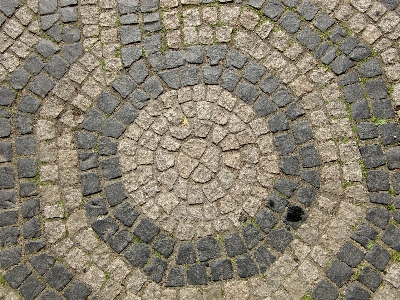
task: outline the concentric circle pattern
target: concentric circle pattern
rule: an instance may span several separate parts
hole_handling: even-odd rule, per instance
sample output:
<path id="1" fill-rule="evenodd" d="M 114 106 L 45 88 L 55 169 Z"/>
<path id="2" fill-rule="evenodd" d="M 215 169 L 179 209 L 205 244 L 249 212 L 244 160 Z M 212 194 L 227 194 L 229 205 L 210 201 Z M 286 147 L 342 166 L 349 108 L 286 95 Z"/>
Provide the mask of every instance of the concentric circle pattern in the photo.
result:
<path id="1" fill-rule="evenodd" d="M 127 163 L 133 169 L 136 164 L 135 170 L 126 170 L 122 176 L 125 187 L 136 205 L 143 205 L 142 213 L 152 220 L 162 220 L 159 225 L 170 232 L 174 231 L 174 226 L 161 225 L 170 218 L 176 220 L 179 234 L 174 234 L 178 239 L 189 240 L 196 231 L 199 237 L 226 231 L 242 224 L 239 220 L 243 221 L 255 216 L 264 198 L 267 198 L 275 176 L 269 168 L 274 161 L 271 148 L 264 149 L 262 154 L 259 145 L 267 139 L 272 140 L 272 136 L 264 136 L 267 130 L 267 123 L 261 119 L 253 119 L 257 113 L 249 110 L 244 122 L 236 113 L 240 108 L 236 106 L 237 99 L 219 88 L 210 88 L 199 85 L 189 89 L 167 92 L 156 105 L 143 109 L 134 123 L 128 127 L 126 133 L 120 138 L 119 151 L 124 155 L 121 164 L 122 170 Z M 278 173 L 277 155 L 275 157 L 275 173 Z M 178 95 L 187 96 L 179 100 Z M 259 131 L 255 134 L 251 127 Z"/>
<path id="2" fill-rule="evenodd" d="M 400 201 L 399 56 L 400 18 L 397 0 L 304 1 L 290 0 L 34 0 L 2 0 L 0 4 L 0 287 L 0 299 L 225 299 L 400 299 Z"/>

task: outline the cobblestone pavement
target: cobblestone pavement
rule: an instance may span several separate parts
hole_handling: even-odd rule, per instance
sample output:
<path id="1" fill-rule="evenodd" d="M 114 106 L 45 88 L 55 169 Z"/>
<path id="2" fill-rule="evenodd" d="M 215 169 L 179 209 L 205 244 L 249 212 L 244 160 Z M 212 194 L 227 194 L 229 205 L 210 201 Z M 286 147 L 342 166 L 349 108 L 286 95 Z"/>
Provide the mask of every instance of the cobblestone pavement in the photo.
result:
<path id="1" fill-rule="evenodd" d="M 398 0 L 316 0 L 54 0 L 0 0 L 0 299 L 284 299 L 400 299 L 400 82 L 399 40 L 400 34 L 400 8 Z"/>

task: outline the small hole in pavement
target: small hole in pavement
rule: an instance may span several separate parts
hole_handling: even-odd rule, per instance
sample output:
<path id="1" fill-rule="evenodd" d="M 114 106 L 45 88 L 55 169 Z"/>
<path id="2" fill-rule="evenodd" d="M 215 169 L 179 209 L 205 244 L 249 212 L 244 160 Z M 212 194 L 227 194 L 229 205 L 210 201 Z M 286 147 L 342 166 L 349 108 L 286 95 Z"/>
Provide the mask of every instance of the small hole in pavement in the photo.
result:
<path id="1" fill-rule="evenodd" d="M 304 215 L 304 211 L 301 207 L 297 206 L 290 206 L 287 211 L 286 218 L 287 221 L 292 222 L 298 222 L 302 220 L 302 216 Z"/>

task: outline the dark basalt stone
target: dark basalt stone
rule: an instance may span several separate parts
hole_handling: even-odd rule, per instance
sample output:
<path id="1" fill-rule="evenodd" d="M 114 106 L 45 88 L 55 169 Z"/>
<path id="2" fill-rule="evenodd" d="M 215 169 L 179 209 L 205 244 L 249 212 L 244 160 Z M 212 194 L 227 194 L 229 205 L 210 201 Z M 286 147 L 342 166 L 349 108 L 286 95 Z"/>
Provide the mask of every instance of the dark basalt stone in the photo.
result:
<path id="1" fill-rule="evenodd" d="M 274 214 L 268 210 L 262 209 L 259 211 L 258 211 L 255 217 L 255 221 L 258 226 L 266 233 L 269 233 L 270 231 L 275 225 L 277 221 L 277 220 Z"/>
<path id="2" fill-rule="evenodd" d="M 25 244 L 25 248 L 26 254 L 31 254 L 37 252 L 38 252 L 45 247 L 46 247 L 46 240 L 44 239 L 39 239 L 37 240 L 31 240 L 26 242 Z"/>
<path id="3" fill-rule="evenodd" d="M 6 137 L 10 135 L 11 133 L 11 128 L 10 121 L 6 119 L 0 119 L 0 137 Z"/>
<path id="4" fill-rule="evenodd" d="M 225 45 L 214 45 L 206 47 L 206 53 L 210 60 L 210 64 L 212 65 L 216 65 L 224 58 L 227 51 L 227 46 Z"/>
<path id="5" fill-rule="evenodd" d="M 202 262 L 207 261 L 211 259 L 220 257 L 221 255 L 219 246 L 217 240 L 213 237 L 207 237 L 200 239 L 197 244 L 197 247 L 199 255 L 199 260 Z"/>
<path id="6" fill-rule="evenodd" d="M 35 217 L 24 223 L 23 228 L 23 235 L 25 239 L 37 238 L 38 237 L 41 235 L 41 224 L 38 217 Z"/>
<path id="7" fill-rule="evenodd" d="M 312 299 L 317 300 L 335 300 L 338 298 L 339 294 L 339 290 L 333 285 L 326 280 L 325 279 L 321 281 L 320 281 L 315 288 L 312 294 Z"/>
<path id="8" fill-rule="evenodd" d="M 350 278 L 354 273 L 354 271 L 346 264 L 338 260 L 334 260 L 331 266 L 326 272 L 326 274 L 337 286 L 342 287 Z"/>
<path id="9" fill-rule="evenodd" d="M 115 206 L 119 204 L 127 197 L 125 193 L 125 189 L 122 183 L 123 182 L 116 182 L 114 183 L 109 185 L 105 187 L 105 191 L 107 200 L 110 206 Z"/>
<path id="10" fill-rule="evenodd" d="M 266 116 L 276 111 L 276 106 L 273 104 L 274 103 L 267 98 L 268 97 L 262 96 L 258 98 L 253 107 L 257 113 L 261 116 Z"/>
<path id="11" fill-rule="evenodd" d="M 142 51 L 142 47 L 140 46 L 126 46 L 128 47 L 123 47 L 121 50 L 121 59 L 124 66 L 126 68 L 132 65 L 132 63 L 138 60 L 139 60 L 143 53 Z M 121 24 L 123 19 L 121 16 Z M 135 77 L 132 75 L 131 73 L 132 77 Z"/>
<path id="12" fill-rule="evenodd" d="M 81 175 L 82 187 L 82 194 L 85 196 L 96 193 L 100 191 L 101 191 L 99 178 L 98 178 L 97 174 L 93 173 L 86 173 Z"/>
<path id="13" fill-rule="evenodd" d="M 142 240 L 147 243 L 150 243 L 153 239 L 159 232 L 160 231 L 159 227 L 147 219 L 142 219 L 138 225 L 133 232 L 134 234 Z"/>
<path id="14" fill-rule="evenodd" d="M 98 167 L 97 154 L 92 152 L 88 152 L 90 153 L 80 153 L 78 154 L 79 162 L 79 168 L 81 171 L 85 171 L 90 169 Z"/>
<path id="15" fill-rule="evenodd" d="M 307 21 L 311 21 L 315 16 L 317 13 L 319 9 L 319 7 L 310 1 L 306 0 L 299 5 L 297 9 L 298 13 L 304 17 Z"/>
<path id="16" fill-rule="evenodd" d="M 383 124 L 379 126 L 379 130 L 381 137 L 382 142 L 385 146 L 391 144 L 400 142 L 400 132 L 398 124 L 395 122 L 391 122 L 393 123 Z M 397 158 L 397 164 L 398 166 L 393 168 L 399 168 L 399 158 Z M 390 162 L 389 164 L 389 168 L 392 169 Z M 388 151 L 389 152 L 390 148 Z"/>
<path id="17" fill-rule="evenodd" d="M 372 208 L 367 212 L 366 217 L 366 219 L 383 229 L 385 229 L 389 221 L 390 215 L 388 210 L 383 208 Z"/>
<path id="18" fill-rule="evenodd" d="M 101 198 L 94 198 L 96 199 L 92 199 L 85 203 L 85 206 L 86 212 L 89 218 L 94 218 L 100 215 L 104 215 L 108 213 L 104 200 Z"/>
<path id="19" fill-rule="evenodd" d="M 60 291 L 72 280 L 73 276 L 64 266 L 59 263 L 56 263 L 47 273 L 44 277 L 45 280 L 54 288 L 59 291 Z"/>
<path id="20" fill-rule="evenodd" d="M 287 230 L 283 229 L 278 229 L 280 230 L 273 229 L 269 235 L 268 236 L 266 242 L 270 245 L 275 249 L 282 253 L 283 253 L 286 248 L 293 239 L 293 237 Z"/>
<path id="21" fill-rule="evenodd" d="M 233 91 L 240 80 L 242 78 L 237 73 L 232 70 L 226 69 L 228 70 L 225 70 L 221 78 L 221 86 L 227 90 L 231 92 Z"/>
<path id="22" fill-rule="evenodd" d="M 281 26 L 290 33 L 292 33 L 292 34 L 298 31 L 300 27 L 301 23 L 301 22 L 300 18 L 296 14 L 292 12 L 288 12 L 282 19 L 280 23 Z"/>
<path id="23" fill-rule="evenodd" d="M 276 193 L 273 193 L 268 199 L 266 202 L 266 206 L 275 211 L 280 213 L 283 212 L 288 202 L 285 198 Z"/>
<path id="24" fill-rule="evenodd" d="M 384 271 L 391 257 L 388 251 L 381 247 L 377 244 L 375 244 L 371 252 L 368 253 L 365 258 L 368 261 L 375 267 L 381 271 Z"/>
<path id="25" fill-rule="evenodd" d="M 118 253 L 122 252 L 132 240 L 133 236 L 128 230 L 124 229 L 123 229 L 111 237 L 108 242 L 112 249 Z"/>
<path id="26" fill-rule="evenodd" d="M 0 266 L 1 268 L 6 270 L 19 263 L 21 258 L 21 249 L 20 247 L 16 247 L 14 248 L 7 248 L 1 251 L 0 252 Z"/>
<path id="27" fill-rule="evenodd" d="M 41 295 L 40 300 L 62 300 L 64 299 L 55 292 L 51 290 L 47 290 Z"/>
<path id="28" fill-rule="evenodd" d="M 226 280 L 231 279 L 233 275 L 233 269 L 231 260 L 227 259 L 223 259 L 225 260 L 214 261 L 210 263 L 211 271 L 211 278 L 213 281 Z"/>
<path id="29" fill-rule="evenodd" d="M 23 299 L 35 299 L 35 297 L 39 295 L 41 291 L 45 289 L 45 284 L 34 276 L 35 275 L 30 275 L 27 280 L 23 283 L 19 289 L 19 293 L 25 298 Z"/>
<path id="30" fill-rule="evenodd" d="M 187 271 L 187 279 L 189 284 L 194 285 L 206 285 L 207 283 L 207 276 L 206 269 L 205 265 L 201 264 L 196 264 L 191 266 L 190 266 L 188 270 Z"/>
<path id="31" fill-rule="evenodd" d="M 227 253 L 230 257 L 232 257 L 245 253 L 247 250 L 245 245 L 240 236 L 236 233 L 234 234 L 228 235 L 225 239 L 225 246 Z"/>
<path id="32" fill-rule="evenodd" d="M 157 257 L 158 258 L 153 259 L 153 260 L 150 265 L 149 265 L 142 270 L 150 277 L 150 279 L 158 283 L 160 282 L 167 267 L 167 262 Z"/>
<path id="33" fill-rule="evenodd" d="M 301 32 L 296 35 L 298 36 L 296 36 L 300 43 L 310 50 L 312 51 L 316 49 L 320 43 L 321 39 L 317 32 L 312 29 L 308 27 L 305 27 Z M 348 70 L 351 66 L 346 61 L 346 67 L 343 67 L 342 63 L 341 61 L 340 72 L 337 71 L 332 68 L 333 71 L 337 74 L 343 73 Z"/>
<path id="34" fill-rule="evenodd" d="M 0 208 L 14 208 L 15 206 L 16 201 L 17 201 L 15 197 L 16 196 L 16 192 L 12 190 L 10 191 L 4 191 L 4 190 L 0 192 Z M 21 204 L 22 214 L 24 217 L 25 212 L 23 208 L 26 207 L 25 205 Z"/>
<path id="35" fill-rule="evenodd" d="M 180 246 L 176 260 L 176 263 L 180 265 L 185 264 L 191 264 L 195 262 L 196 260 L 196 255 L 194 247 L 195 246 L 191 243 L 184 243 L 180 245 Z"/>
<path id="36" fill-rule="evenodd" d="M 382 281 L 382 279 L 380 275 L 372 268 L 368 266 L 365 267 L 365 268 L 361 270 L 360 274 L 357 279 L 359 281 L 369 288 L 370 290 L 374 292 L 380 285 Z"/>
<path id="37" fill-rule="evenodd" d="M 134 266 L 142 268 L 148 262 L 150 255 L 150 249 L 148 245 L 141 243 L 134 243 L 133 245 L 128 248 L 124 255 L 127 260 Z"/>
<path id="38" fill-rule="evenodd" d="M 172 89 L 177 89 L 181 88 L 181 84 L 179 74 L 177 70 L 169 70 L 167 71 L 159 72 L 159 75 L 164 82 Z M 207 84 L 215 84 L 218 82 L 212 83 L 208 82 Z M 209 79 L 211 80 L 215 79 L 217 82 L 218 78 L 212 78 L 214 79 Z M 218 76 L 219 77 L 220 73 Z"/>
<path id="39" fill-rule="evenodd" d="M 4 210 L 0 212 L 0 227 L 16 224 L 18 221 L 18 211 L 16 210 Z"/>
<path id="40" fill-rule="evenodd" d="M 358 284 L 353 283 L 351 284 L 350 284 L 346 292 L 344 300 L 369 300 L 371 296 L 370 295 L 365 289 L 361 288 Z"/>
<path id="41" fill-rule="evenodd" d="M 254 255 L 257 262 L 259 266 L 261 273 L 264 273 L 267 269 L 276 259 L 276 257 L 269 251 L 263 246 L 259 246 L 254 252 Z"/>
<path id="42" fill-rule="evenodd" d="M 18 288 L 21 284 L 31 273 L 31 271 L 27 266 L 23 265 L 19 265 L 8 272 L 4 275 L 4 280 L 14 289 Z"/>
<path id="43" fill-rule="evenodd" d="M 197 64 L 199 64 L 203 63 L 204 58 L 203 51 L 201 46 L 191 46 L 186 49 L 186 61 L 190 63 Z M 243 54 L 241 55 L 245 57 Z M 228 63 L 227 61 L 227 65 L 228 67 Z"/>
<path id="44" fill-rule="evenodd" d="M 250 277 L 255 275 L 259 272 L 257 267 L 253 259 L 247 254 L 243 254 L 245 255 L 239 256 L 237 258 L 237 266 L 238 274 L 241 278 L 245 278 Z"/>
<path id="45" fill-rule="evenodd" d="M 99 154 L 103 156 L 106 155 L 106 156 L 111 155 L 113 155 L 117 153 L 117 145 L 112 139 L 105 137 L 101 137 L 99 143 Z"/>
<path id="46" fill-rule="evenodd" d="M 337 255 L 338 259 L 344 262 L 351 267 L 357 267 L 359 264 L 363 259 L 365 255 L 363 251 L 359 249 L 350 242 L 347 242 L 339 251 Z"/>
<path id="47" fill-rule="evenodd" d="M 139 211 L 138 213 L 129 202 L 124 202 L 126 203 L 123 203 L 114 210 L 114 216 L 120 220 L 125 226 L 132 226 L 135 221 L 139 215 Z"/>
<path id="48" fill-rule="evenodd" d="M 398 228 L 391 224 L 390 223 L 384 234 L 382 238 L 382 241 L 386 244 L 392 248 L 397 251 L 400 251 L 400 231 Z"/>
<path id="49" fill-rule="evenodd" d="M 256 227 L 252 224 L 247 224 L 243 229 L 242 233 L 248 249 L 251 249 L 259 243 L 257 242 L 259 242 L 264 239 L 264 237 Z"/>
<path id="50" fill-rule="evenodd" d="M 378 234 L 378 232 L 373 228 L 367 224 L 363 223 L 358 227 L 356 231 L 352 236 L 351 238 L 359 243 L 366 248 L 368 248 L 367 247 L 371 241 L 375 240 Z"/>
<path id="51" fill-rule="evenodd" d="M 286 109 L 286 111 L 285 112 L 288 118 L 293 121 L 294 120 L 295 120 L 299 117 L 305 114 L 305 111 L 303 105 L 299 102 L 301 101 L 297 101 L 293 103 Z"/>
<path id="52" fill-rule="evenodd" d="M 92 223 L 92 227 L 94 231 L 98 234 L 101 239 L 106 242 L 118 229 L 119 227 L 117 223 L 109 216 L 107 218 L 98 220 Z"/>
<path id="53" fill-rule="evenodd" d="M 295 150 L 295 146 L 294 141 L 291 135 L 287 134 L 283 134 L 285 135 L 276 136 L 273 141 L 274 141 L 275 146 L 276 146 L 280 153 L 280 155 L 286 155 L 291 153 Z"/>
<path id="54" fill-rule="evenodd" d="M 270 0 L 264 9 L 263 13 L 269 18 L 270 18 L 275 21 L 277 21 L 284 11 L 284 7 L 282 3 L 277 0 Z"/>
<path id="55" fill-rule="evenodd" d="M 325 31 L 335 23 L 335 20 L 327 14 L 325 13 L 324 13 L 319 14 L 319 15 L 314 23 L 315 27 L 322 31 Z"/>
<path id="56" fill-rule="evenodd" d="M 3 247 L 9 246 L 17 244 L 18 238 L 20 234 L 20 229 L 17 227 L 8 227 L 0 229 L 0 246 Z"/>
<path id="57" fill-rule="evenodd" d="M 355 51 L 352 53 L 351 52 L 356 48 L 359 43 L 358 39 L 352 36 L 351 36 L 347 38 L 341 43 L 339 48 L 340 50 L 341 51 L 346 54 L 350 54 L 350 57 L 351 59 L 359 61 L 359 55 L 357 54 L 361 51 Z M 355 56 L 353 56 L 353 53 L 355 52 Z"/>
<path id="58" fill-rule="evenodd" d="M 185 284 L 185 280 L 183 268 L 179 266 L 174 266 L 170 269 L 165 285 L 167 287 L 173 287 L 184 286 Z"/>
<path id="59" fill-rule="evenodd" d="M 88 299 L 86 298 L 90 295 L 91 291 L 85 284 L 79 281 L 75 281 L 72 285 L 68 287 L 64 293 L 64 296 L 69 300 Z"/>
<path id="60" fill-rule="evenodd" d="M 168 258 L 172 253 L 174 248 L 175 242 L 172 238 L 164 235 L 161 235 L 154 243 L 153 248 L 165 257 Z"/>
<path id="61" fill-rule="evenodd" d="M 214 67 L 207 66 L 203 66 L 202 69 L 204 79 L 204 83 L 210 85 L 214 85 L 218 84 L 219 77 L 221 76 L 223 70 L 222 67 L 218 66 L 212 66 Z M 167 84 L 169 83 L 167 82 L 166 82 Z"/>

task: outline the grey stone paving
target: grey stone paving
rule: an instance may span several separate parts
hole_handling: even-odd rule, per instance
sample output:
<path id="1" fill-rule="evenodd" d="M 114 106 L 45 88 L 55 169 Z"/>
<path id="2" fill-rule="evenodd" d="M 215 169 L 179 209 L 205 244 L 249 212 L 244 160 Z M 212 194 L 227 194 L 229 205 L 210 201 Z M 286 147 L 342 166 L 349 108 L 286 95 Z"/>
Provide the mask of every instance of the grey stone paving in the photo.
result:
<path id="1" fill-rule="evenodd" d="M 400 138 L 399 119 L 400 100 L 398 39 L 400 22 L 398 1 L 350 1 L 234 0 L 29 0 L 25 2 L 5 0 L 0 2 L 0 82 L 0 298 L 15 299 L 294 299 L 400 299 L 400 213 Z"/>

